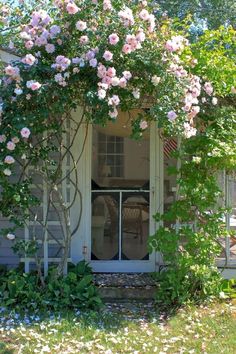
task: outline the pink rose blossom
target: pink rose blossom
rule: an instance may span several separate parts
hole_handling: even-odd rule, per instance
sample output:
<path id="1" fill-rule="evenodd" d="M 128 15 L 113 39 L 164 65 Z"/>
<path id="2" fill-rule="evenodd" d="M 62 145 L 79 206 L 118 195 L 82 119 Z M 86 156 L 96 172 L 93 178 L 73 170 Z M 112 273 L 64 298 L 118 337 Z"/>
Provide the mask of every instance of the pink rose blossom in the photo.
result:
<path id="1" fill-rule="evenodd" d="M 106 90 L 102 89 L 99 89 L 98 91 L 98 95 L 99 99 L 104 99 L 106 96 Z"/>
<path id="2" fill-rule="evenodd" d="M 80 31 L 84 31 L 87 27 L 87 23 L 83 21 L 82 22 L 81 20 L 76 23 L 76 28 Z"/>
<path id="3" fill-rule="evenodd" d="M 113 77 L 111 80 L 112 87 L 113 86 L 118 86 L 120 82 L 120 79 L 117 77 Z"/>
<path id="4" fill-rule="evenodd" d="M 26 127 L 25 127 L 21 129 L 20 133 L 23 138 L 29 138 L 30 134 L 31 134 L 30 130 Z"/>
<path id="5" fill-rule="evenodd" d="M 184 125 L 184 133 L 186 138 L 189 138 L 196 135 L 197 131 L 196 128 L 192 127 L 189 123 L 185 122 Z"/>
<path id="6" fill-rule="evenodd" d="M 35 91 L 41 88 L 42 85 L 38 82 L 34 80 L 29 80 L 31 81 L 27 81 L 26 84 L 27 88 L 32 89 L 30 90 Z"/>
<path id="7" fill-rule="evenodd" d="M 119 80 L 119 85 L 121 88 L 125 88 L 127 85 L 127 81 L 124 77 Z"/>
<path id="8" fill-rule="evenodd" d="M 171 121 L 175 121 L 176 117 L 177 119 L 177 114 L 173 111 L 169 111 L 167 114 L 168 120 Z"/>
<path id="9" fill-rule="evenodd" d="M 3 133 L 1 136 L 0 134 L 0 143 L 4 143 L 6 141 L 6 137 Z"/>
<path id="10" fill-rule="evenodd" d="M 118 112 L 117 109 L 112 110 L 114 111 L 109 111 L 109 116 L 112 118 L 116 118 L 118 116 Z"/>
<path id="11" fill-rule="evenodd" d="M 112 45 L 116 45 L 119 41 L 119 36 L 115 33 L 111 33 L 113 34 L 109 35 L 109 43 Z"/>
<path id="12" fill-rule="evenodd" d="M 210 96 L 213 94 L 213 87 L 211 83 L 210 82 L 206 82 L 204 85 L 204 89 L 206 93 Z"/>
<path id="13" fill-rule="evenodd" d="M 115 95 L 113 95 L 110 99 L 109 97 L 108 104 L 110 105 L 114 105 L 115 106 L 119 105 L 120 101 L 119 96 Z"/>
<path id="14" fill-rule="evenodd" d="M 83 45 L 88 43 L 89 41 L 89 40 L 88 36 L 84 35 L 85 36 L 81 36 L 79 40 L 80 40 L 80 44 L 82 44 Z"/>
<path id="15" fill-rule="evenodd" d="M 4 162 L 7 164 L 12 164 L 16 161 L 15 160 L 12 156 L 9 155 L 5 157 Z"/>
<path id="16" fill-rule="evenodd" d="M 79 10 L 79 9 L 76 5 L 75 3 L 68 3 L 66 7 L 67 12 L 72 15 L 77 13 Z"/>
<path id="17" fill-rule="evenodd" d="M 124 44 L 123 49 L 122 47 L 122 52 L 125 54 L 130 54 L 132 51 L 132 49 L 130 45 L 128 44 Z"/>
<path id="18" fill-rule="evenodd" d="M 50 27 L 50 28 L 51 37 L 53 37 L 59 34 L 60 34 L 61 30 L 61 29 L 58 25 L 54 25 Z"/>
<path id="19" fill-rule="evenodd" d="M 95 58 L 91 59 L 89 62 L 90 66 L 94 68 L 97 67 L 97 59 Z"/>
<path id="20" fill-rule="evenodd" d="M 122 73 L 124 77 L 126 80 L 130 80 L 132 77 L 132 75 L 130 71 L 125 71 Z"/>
<path id="21" fill-rule="evenodd" d="M 112 9 L 112 5 L 110 0 L 103 0 L 103 10 L 106 11 L 110 11 Z"/>
<path id="22" fill-rule="evenodd" d="M 30 41 L 25 42 L 25 47 L 26 49 L 30 49 L 34 46 L 34 42 L 32 40 L 28 40 Z"/>
<path id="23" fill-rule="evenodd" d="M 8 145 L 6 146 L 8 150 L 12 151 L 15 150 L 16 145 L 15 144 L 14 142 L 10 141 L 6 144 Z"/>
<path id="24" fill-rule="evenodd" d="M 116 69 L 113 67 L 109 67 L 106 72 L 107 76 L 111 77 L 115 77 L 116 75 Z"/>
<path id="25" fill-rule="evenodd" d="M 55 45 L 53 44 L 47 44 L 45 47 L 46 52 L 50 54 L 54 52 L 55 52 Z"/>
<path id="26" fill-rule="evenodd" d="M 28 65 L 32 66 L 37 60 L 32 54 L 27 54 L 22 60 L 23 63 Z"/>
<path id="27" fill-rule="evenodd" d="M 103 58 L 107 61 L 111 61 L 113 58 L 113 53 L 109 52 L 111 51 L 106 50 L 103 55 Z"/>
<path id="28" fill-rule="evenodd" d="M 140 129 L 144 130 L 147 129 L 148 125 L 148 123 L 144 120 L 142 120 L 139 125 Z"/>
<path id="29" fill-rule="evenodd" d="M 141 10 L 141 12 L 139 13 L 139 17 L 143 20 L 145 21 L 149 20 L 149 16 L 150 16 L 148 11 L 145 9 Z"/>
<path id="30" fill-rule="evenodd" d="M 10 76 L 14 77 L 19 76 L 20 71 L 18 67 L 14 67 L 10 65 L 8 65 L 5 69 L 5 73 Z"/>

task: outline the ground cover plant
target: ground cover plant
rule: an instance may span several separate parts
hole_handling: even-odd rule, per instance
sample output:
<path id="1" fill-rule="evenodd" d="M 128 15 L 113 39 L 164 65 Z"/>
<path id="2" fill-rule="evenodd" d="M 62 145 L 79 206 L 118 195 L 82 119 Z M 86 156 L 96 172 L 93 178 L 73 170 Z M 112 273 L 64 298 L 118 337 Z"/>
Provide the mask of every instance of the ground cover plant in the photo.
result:
<path id="1" fill-rule="evenodd" d="M 56 313 L 46 317 L 36 316 L 20 318 L 15 312 L 2 314 L 2 324 L 0 330 L 0 353 L 44 353 L 99 353 L 104 354 L 127 353 L 167 354 L 202 353 L 216 354 L 217 353 L 234 354 L 236 345 L 235 329 L 236 323 L 236 305 L 232 303 L 216 304 L 212 303 L 207 306 L 187 307 L 181 309 L 176 313 L 161 312 L 151 304 L 132 304 L 108 304 L 99 312 L 68 312 Z"/>
<path id="2" fill-rule="evenodd" d="M 76 266 L 70 265 L 66 276 L 58 277 L 57 276 L 55 267 L 50 268 L 48 276 L 45 277 L 43 287 L 40 281 L 37 272 L 24 273 L 23 270 L 19 270 L 19 269 L 7 271 L 1 275 L 0 290 L 0 302 L 1 306 L 9 308 L 15 311 L 28 311 L 35 314 L 44 311 L 53 311 L 67 308 L 68 310 L 72 308 L 81 309 L 85 308 L 98 309 L 102 303 L 94 284 L 91 269 L 85 262 L 79 262 Z"/>

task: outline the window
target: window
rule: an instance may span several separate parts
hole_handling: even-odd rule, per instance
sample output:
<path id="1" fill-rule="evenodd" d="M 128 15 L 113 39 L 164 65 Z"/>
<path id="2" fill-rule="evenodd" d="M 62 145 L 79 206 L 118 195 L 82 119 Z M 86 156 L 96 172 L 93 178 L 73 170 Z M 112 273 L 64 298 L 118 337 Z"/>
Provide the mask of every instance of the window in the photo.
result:
<path id="1" fill-rule="evenodd" d="M 98 173 L 99 177 L 111 177 L 120 178 L 124 177 L 124 138 L 116 136 L 111 136 L 104 134 L 98 132 L 98 163 L 99 169 Z"/>

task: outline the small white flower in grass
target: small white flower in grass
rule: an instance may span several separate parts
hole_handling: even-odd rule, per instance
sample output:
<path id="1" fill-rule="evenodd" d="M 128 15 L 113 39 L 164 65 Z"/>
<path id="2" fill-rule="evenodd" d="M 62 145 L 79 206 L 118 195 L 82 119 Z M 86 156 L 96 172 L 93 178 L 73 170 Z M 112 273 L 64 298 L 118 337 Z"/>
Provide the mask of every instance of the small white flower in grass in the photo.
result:
<path id="1" fill-rule="evenodd" d="M 10 176 L 12 174 L 11 171 L 11 170 L 6 168 L 6 169 L 3 170 L 3 172 L 5 176 Z"/>
<path id="2" fill-rule="evenodd" d="M 11 233 L 8 233 L 6 237 L 8 238 L 6 239 L 13 240 L 15 239 L 15 235 Z"/>
<path id="3" fill-rule="evenodd" d="M 17 95 L 21 95 L 23 92 L 23 90 L 19 88 L 16 88 L 14 91 L 15 94 Z"/>
<path id="4" fill-rule="evenodd" d="M 22 128 L 20 132 L 22 137 L 25 138 L 29 138 L 30 134 L 31 134 L 30 130 L 26 127 Z"/>
<path id="5" fill-rule="evenodd" d="M 12 156 L 9 155 L 5 157 L 4 162 L 7 164 L 12 164 L 16 161 L 15 160 Z"/>

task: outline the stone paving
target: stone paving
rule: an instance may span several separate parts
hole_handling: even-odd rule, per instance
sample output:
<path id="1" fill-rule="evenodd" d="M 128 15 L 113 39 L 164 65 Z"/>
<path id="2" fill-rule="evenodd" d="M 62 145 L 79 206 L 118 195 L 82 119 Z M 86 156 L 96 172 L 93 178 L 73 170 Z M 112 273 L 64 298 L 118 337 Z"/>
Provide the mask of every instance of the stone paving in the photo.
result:
<path id="1" fill-rule="evenodd" d="M 104 287 L 137 288 L 145 288 L 154 287 L 156 284 L 155 280 L 152 278 L 150 274 L 146 273 L 103 273 L 101 274 L 99 273 L 94 275 L 95 283 L 98 287 Z"/>

